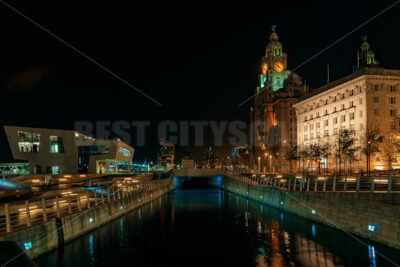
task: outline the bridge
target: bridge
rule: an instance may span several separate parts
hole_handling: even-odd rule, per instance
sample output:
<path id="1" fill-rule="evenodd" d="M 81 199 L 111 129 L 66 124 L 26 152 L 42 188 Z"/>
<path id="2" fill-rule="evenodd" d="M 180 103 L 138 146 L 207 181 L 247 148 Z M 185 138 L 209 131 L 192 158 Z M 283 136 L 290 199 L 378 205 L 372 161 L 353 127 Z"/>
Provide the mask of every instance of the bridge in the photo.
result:
<path id="1" fill-rule="evenodd" d="M 176 177 L 212 177 L 219 176 L 223 174 L 223 170 L 221 169 L 198 169 L 194 168 L 192 169 L 174 169 L 173 171 L 173 175 Z"/>

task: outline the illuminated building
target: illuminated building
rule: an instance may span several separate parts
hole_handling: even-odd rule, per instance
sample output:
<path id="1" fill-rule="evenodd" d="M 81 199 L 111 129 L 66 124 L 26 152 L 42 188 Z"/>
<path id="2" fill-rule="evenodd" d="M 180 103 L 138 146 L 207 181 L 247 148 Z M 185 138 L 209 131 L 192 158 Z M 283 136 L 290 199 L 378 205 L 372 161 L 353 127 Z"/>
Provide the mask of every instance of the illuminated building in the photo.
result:
<path id="1" fill-rule="evenodd" d="M 72 130 L 65 130 L 34 128 L 11 126 L 4 126 L 7 139 L 14 159 L 29 161 L 30 174 L 52 174 L 89 172 L 90 173 L 118 173 L 118 163 L 131 163 L 134 152 L 134 149 L 120 140 L 98 140 Z"/>
<path id="2" fill-rule="evenodd" d="M 298 103 L 294 105 L 297 115 L 298 143 L 305 145 L 316 143 L 329 144 L 331 155 L 324 163 L 322 168 L 337 169 L 335 154 L 335 144 L 339 131 L 347 129 L 355 132 L 356 146 L 362 147 L 363 138 L 368 125 L 377 125 L 381 131 L 382 136 L 386 133 L 397 133 L 395 137 L 400 136 L 400 70 L 394 70 L 379 68 L 375 56 L 365 38 L 358 55 L 357 65 L 354 69 L 355 72 L 342 78 L 327 84 L 300 99 Z M 388 169 L 383 153 L 374 153 L 371 158 L 371 169 Z M 358 149 L 355 154 L 356 161 L 352 167 L 353 170 L 366 169 L 366 156 Z M 393 162 L 393 168 L 400 168 L 400 162 L 395 158 Z M 316 168 L 309 163 L 309 168 Z"/>
<path id="3" fill-rule="evenodd" d="M 247 169 L 249 168 L 250 160 L 250 155 L 247 144 L 246 146 L 242 145 L 244 146 L 237 146 L 232 149 L 232 155 L 231 157 L 232 161 L 231 163 L 235 166 L 239 167 L 240 168 Z"/>
<path id="4" fill-rule="evenodd" d="M 296 127 L 296 115 L 292 106 L 297 100 L 301 96 L 307 93 L 310 90 L 301 77 L 287 68 L 287 54 L 283 52 L 283 48 L 273 25 L 269 41 L 266 47 L 266 55 L 261 59 L 260 72 L 260 82 L 255 91 L 255 101 L 250 113 L 251 124 L 251 165 L 252 169 L 262 171 L 269 171 L 278 170 L 288 166 L 285 157 L 287 150 L 297 146 Z"/>
<path id="5" fill-rule="evenodd" d="M 175 146 L 171 143 L 167 141 L 163 138 L 162 139 L 161 137 L 160 142 L 159 161 L 160 165 L 169 169 L 172 169 L 174 166 L 175 150 Z"/>
<path id="6" fill-rule="evenodd" d="M 203 152 L 203 163 L 205 167 L 210 168 L 215 168 L 218 164 L 218 152 L 216 148 L 212 146 L 210 146 L 205 150 Z"/>

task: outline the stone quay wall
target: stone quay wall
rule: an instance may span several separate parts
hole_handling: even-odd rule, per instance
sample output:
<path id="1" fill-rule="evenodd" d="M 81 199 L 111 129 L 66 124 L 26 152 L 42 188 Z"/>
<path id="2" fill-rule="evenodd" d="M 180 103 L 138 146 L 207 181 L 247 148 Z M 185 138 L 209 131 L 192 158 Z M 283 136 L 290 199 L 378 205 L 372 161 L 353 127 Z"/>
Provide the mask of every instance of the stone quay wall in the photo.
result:
<path id="1" fill-rule="evenodd" d="M 78 213 L 52 220 L 42 224 L 23 229 L 19 231 L 9 233 L 0 237 L 0 241 L 14 241 L 20 246 L 31 247 L 24 252 L 31 258 L 35 258 L 56 248 L 91 231 L 148 203 L 162 196 L 175 188 L 173 178 L 169 184 L 157 189 L 147 191 L 139 194 L 108 202 L 107 201 L 102 205 L 96 206 Z"/>
<path id="2" fill-rule="evenodd" d="M 223 176 L 223 188 L 228 191 L 291 213 L 346 231 L 364 238 L 382 243 L 395 248 L 400 248 L 400 194 L 390 193 L 373 193 L 365 192 L 361 193 L 345 192 L 306 192 L 279 190 L 269 187 L 265 187 L 246 184 L 235 179 Z"/>

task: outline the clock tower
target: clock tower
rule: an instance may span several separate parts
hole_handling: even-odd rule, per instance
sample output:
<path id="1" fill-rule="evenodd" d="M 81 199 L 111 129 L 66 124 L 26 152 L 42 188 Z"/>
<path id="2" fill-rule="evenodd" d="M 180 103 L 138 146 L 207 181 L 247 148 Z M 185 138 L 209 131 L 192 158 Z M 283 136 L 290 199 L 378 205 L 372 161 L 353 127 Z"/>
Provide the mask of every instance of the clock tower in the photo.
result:
<path id="1" fill-rule="evenodd" d="M 282 88 L 284 84 L 284 80 L 288 77 L 290 73 L 287 69 L 287 54 L 283 52 L 282 44 L 279 41 L 279 37 L 275 31 L 276 25 L 271 26 L 272 32 L 269 37 L 269 41 L 266 47 L 266 52 L 264 56 L 261 61 L 261 66 L 260 83 L 259 87 L 257 91 L 263 90 L 276 91 Z"/>

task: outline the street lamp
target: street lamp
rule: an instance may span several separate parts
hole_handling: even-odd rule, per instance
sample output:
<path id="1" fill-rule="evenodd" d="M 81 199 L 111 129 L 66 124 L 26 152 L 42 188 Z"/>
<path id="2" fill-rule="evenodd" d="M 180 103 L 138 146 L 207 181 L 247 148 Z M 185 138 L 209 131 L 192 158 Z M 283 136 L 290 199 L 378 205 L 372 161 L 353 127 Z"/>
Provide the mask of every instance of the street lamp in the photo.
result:
<path id="1" fill-rule="evenodd" d="M 261 157 L 258 157 L 258 172 L 260 172 L 260 161 Z"/>
<path id="2" fill-rule="evenodd" d="M 272 174 L 272 155 L 269 156 L 270 160 L 270 171 Z"/>
<path id="3" fill-rule="evenodd" d="M 267 171 L 267 160 L 268 152 L 265 152 L 264 155 L 265 163 L 264 167 L 265 165 L 265 174 Z"/>

